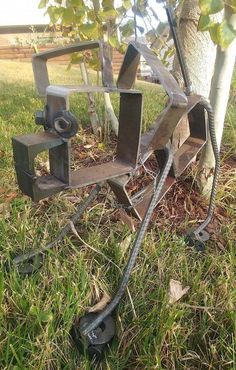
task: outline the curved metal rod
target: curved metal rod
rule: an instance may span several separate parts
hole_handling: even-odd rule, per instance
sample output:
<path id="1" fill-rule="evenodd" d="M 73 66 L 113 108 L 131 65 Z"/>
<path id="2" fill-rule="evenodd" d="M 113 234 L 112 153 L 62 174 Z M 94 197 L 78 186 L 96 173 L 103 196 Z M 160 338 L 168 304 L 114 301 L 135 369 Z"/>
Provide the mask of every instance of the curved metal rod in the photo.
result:
<path id="1" fill-rule="evenodd" d="M 62 229 L 57 236 L 53 241 L 40 248 L 37 248 L 14 258 L 12 262 L 16 266 L 34 257 L 39 254 L 44 252 L 54 247 L 57 243 L 63 239 L 70 230 L 71 228 L 70 223 L 67 223 Z M 96 186 L 91 192 L 87 198 L 82 201 L 79 205 L 76 213 L 72 216 L 71 221 L 72 223 L 76 223 L 79 219 L 85 210 L 97 195 L 101 189 L 101 185 L 97 184 Z"/>
<path id="2" fill-rule="evenodd" d="M 210 198 L 208 211 L 206 219 L 192 232 L 196 235 L 201 233 L 211 221 L 213 216 L 215 206 L 215 202 L 217 186 L 220 170 L 220 155 L 216 138 L 215 128 L 214 117 L 214 113 L 213 109 L 211 105 L 208 101 L 203 98 L 199 103 L 204 107 L 207 112 L 208 116 L 208 121 L 210 137 L 211 142 L 215 159 L 215 165 L 213 181 L 211 193 Z"/>
<path id="3" fill-rule="evenodd" d="M 160 194 L 173 162 L 173 153 L 168 149 L 166 149 L 167 153 L 167 160 L 164 168 L 161 174 L 157 183 L 155 191 L 152 197 L 148 208 L 136 236 L 124 274 L 118 290 L 115 296 L 111 302 L 98 316 L 93 322 L 83 328 L 81 332 L 84 336 L 88 335 L 93 344 L 93 338 L 97 337 L 94 331 L 108 315 L 110 315 L 119 303 L 124 293 L 126 288 L 141 245 L 146 231 L 149 223 L 158 198 L 159 198 Z"/>

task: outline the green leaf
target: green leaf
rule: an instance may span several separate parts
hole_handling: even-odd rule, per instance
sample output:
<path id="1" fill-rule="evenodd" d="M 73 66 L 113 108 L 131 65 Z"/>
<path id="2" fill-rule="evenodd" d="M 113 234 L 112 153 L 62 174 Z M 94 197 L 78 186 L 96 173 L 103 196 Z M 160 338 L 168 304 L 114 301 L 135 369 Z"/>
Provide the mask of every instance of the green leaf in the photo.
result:
<path id="1" fill-rule="evenodd" d="M 51 311 L 41 311 L 40 313 L 39 311 L 38 318 L 40 322 L 48 323 L 46 322 L 52 322 L 53 320 L 53 315 Z"/>
<path id="2" fill-rule="evenodd" d="M 41 311 L 39 307 L 37 306 L 31 306 L 29 310 L 30 315 L 34 316 L 40 322 L 51 322 L 53 320 L 53 316 L 52 312 L 47 310 L 48 311 Z"/>
<path id="3" fill-rule="evenodd" d="M 62 17 L 62 21 L 63 25 L 68 26 L 66 25 L 71 25 L 74 21 L 75 20 L 75 16 L 74 12 L 72 8 L 64 8 L 64 9 Z"/>
<path id="4" fill-rule="evenodd" d="M 134 22 L 133 20 L 129 20 L 125 25 L 120 27 L 120 31 L 121 31 L 123 37 L 128 37 L 134 34 Z"/>
<path id="5" fill-rule="evenodd" d="M 220 23 L 217 23 L 213 25 L 209 30 L 210 35 L 212 40 L 215 44 L 219 44 L 218 33 L 218 29 L 220 25 Z"/>
<path id="6" fill-rule="evenodd" d="M 80 8 L 84 7 L 84 3 L 83 0 L 70 0 L 69 3 L 70 1 L 70 6 L 78 8 Z"/>
<path id="7" fill-rule="evenodd" d="M 114 1 L 112 0 L 103 0 L 102 3 L 102 7 L 105 8 L 114 8 Z"/>
<path id="8" fill-rule="evenodd" d="M 201 15 L 199 19 L 198 26 L 198 31 L 206 31 L 210 29 L 214 24 L 213 20 L 212 22 L 209 15 Z"/>
<path id="9" fill-rule="evenodd" d="M 78 53 L 75 53 L 71 54 L 71 58 L 70 63 L 73 64 L 78 64 L 84 61 L 84 57 L 82 53 L 76 52 Z"/>
<path id="10" fill-rule="evenodd" d="M 110 45 L 114 48 L 119 48 L 119 43 L 117 35 L 113 35 L 115 36 L 110 36 L 108 40 Z"/>
<path id="11" fill-rule="evenodd" d="M 122 5 L 121 7 L 117 7 L 116 10 L 118 12 L 119 16 L 125 15 L 127 11 Z"/>
<path id="12" fill-rule="evenodd" d="M 121 54 L 125 54 L 125 53 L 127 49 L 127 44 L 125 43 L 121 43 L 118 49 L 118 50 Z"/>
<path id="13" fill-rule="evenodd" d="M 98 57 L 94 57 L 92 58 L 88 61 L 88 63 L 90 68 L 96 71 L 100 71 L 101 69 L 100 61 Z"/>
<path id="14" fill-rule="evenodd" d="M 63 13 L 63 9 L 65 9 L 61 7 L 51 6 L 47 8 L 47 12 L 49 15 L 50 19 L 52 23 L 55 23 L 62 17 Z"/>
<path id="15" fill-rule="evenodd" d="M 220 46 L 224 49 L 227 49 L 228 47 L 236 37 L 236 32 L 230 24 L 225 20 L 219 25 L 217 32 L 218 34 L 218 42 Z"/>
<path id="16" fill-rule="evenodd" d="M 42 9 L 46 7 L 48 2 L 50 1 L 48 0 L 42 0 L 39 2 L 38 9 Z"/>
<path id="17" fill-rule="evenodd" d="M 77 10 L 75 13 L 74 17 L 74 21 L 76 24 L 78 26 L 86 20 L 86 12 L 81 10 Z"/>
<path id="18" fill-rule="evenodd" d="M 98 16 L 99 14 L 99 17 L 103 20 L 111 19 L 112 18 L 116 18 L 118 14 L 116 10 L 113 8 L 106 8 L 102 11 L 99 11 Z"/>
<path id="19" fill-rule="evenodd" d="M 201 10 L 201 14 L 204 15 L 208 15 L 217 13 L 223 9 L 224 7 L 224 1 L 222 0 L 199 0 L 199 5 Z"/>
<path id="20" fill-rule="evenodd" d="M 130 0 L 123 0 L 122 3 L 123 7 L 127 10 L 131 8 L 132 6 L 132 4 Z"/>
<path id="21" fill-rule="evenodd" d="M 133 13 L 142 18 L 146 18 L 144 17 L 148 15 L 148 13 L 146 9 L 143 9 L 137 6 L 135 7 L 134 5 L 132 8 Z"/>
<path id="22" fill-rule="evenodd" d="M 98 27 L 96 23 L 95 22 L 93 23 L 89 23 L 81 25 L 79 30 L 85 37 L 90 38 L 97 38 L 98 36 Z"/>

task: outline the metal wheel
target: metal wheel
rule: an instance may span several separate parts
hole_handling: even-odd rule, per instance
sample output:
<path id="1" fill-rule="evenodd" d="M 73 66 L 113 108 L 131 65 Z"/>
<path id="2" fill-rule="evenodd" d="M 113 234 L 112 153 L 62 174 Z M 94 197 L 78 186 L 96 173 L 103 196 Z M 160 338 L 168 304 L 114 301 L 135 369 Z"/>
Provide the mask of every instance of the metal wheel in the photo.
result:
<path id="1" fill-rule="evenodd" d="M 81 354 L 85 355 L 87 354 L 89 358 L 99 361 L 104 357 L 104 353 L 111 341 L 115 334 L 115 322 L 112 316 L 106 317 L 102 323 L 95 329 L 86 336 L 82 336 L 81 332 L 86 326 L 90 324 L 95 320 L 98 315 L 97 313 L 88 313 L 77 322 L 74 323 L 71 329 L 70 334 L 73 341 L 76 347 Z"/>

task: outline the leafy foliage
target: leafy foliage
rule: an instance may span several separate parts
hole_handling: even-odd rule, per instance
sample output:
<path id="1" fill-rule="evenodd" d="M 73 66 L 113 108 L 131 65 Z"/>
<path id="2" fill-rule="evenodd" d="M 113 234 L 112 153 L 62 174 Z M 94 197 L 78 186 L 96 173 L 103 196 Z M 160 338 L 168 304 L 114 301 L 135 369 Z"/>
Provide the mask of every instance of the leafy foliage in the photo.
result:
<path id="1" fill-rule="evenodd" d="M 224 4 L 223 0 L 200 0 L 199 3 L 202 15 L 207 15 L 214 14 L 220 11 L 224 8 Z"/>
<path id="2" fill-rule="evenodd" d="M 198 30 L 203 31 L 209 31 L 213 42 L 219 45 L 224 49 L 228 47 L 236 37 L 236 0 L 199 0 L 199 4 L 201 12 L 201 14 L 198 25 Z M 211 15 L 219 13 L 224 9 L 225 10 L 223 20 L 220 22 L 213 21 Z"/>
<path id="3" fill-rule="evenodd" d="M 123 54 L 126 49 L 126 44 L 131 37 L 136 34 L 144 35 L 154 49 L 158 47 L 160 50 L 164 47 L 169 49 L 165 42 L 162 42 L 161 37 L 162 32 L 166 25 L 160 21 L 158 16 L 150 5 L 147 0 L 123 0 L 117 5 L 114 0 L 91 0 L 90 2 L 83 0 L 41 0 L 39 3 L 39 8 L 45 8 L 50 18 L 51 23 L 63 26 L 63 36 L 68 38 L 72 41 L 98 39 L 105 39 L 111 47 L 116 48 Z M 72 57 L 71 62 L 73 64 L 85 61 L 92 67 L 93 60 L 86 55 L 78 53 Z M 168 2 L 178 10 L 183 0 L 172 0 Z M 153 16 L 160 23 L 157 27 L 153 25 Z M 142 22 L 138 21 L 142 18 Z M 98 65 L 98 61 L 94 63 Z M 93 58 L 95 57 L 93 52 Z M 166 55 L 168 59 L 168 53 Z"/>
<path id="4" fill-rule="evenodd" d="M 63 36 L 67 36 L 75 40 L 103 39 L 105 34 L 109 34 L 108 42 L 112 45 L 120 46 L 118 35 L 118 28 L 115 24 L 120 22 L 125 16 L 127 12 L 132 6 L 130 0 L 123 0 L 121 7 L 115 7 L 114 0 L 104 0 L 100 3 L 99 1 L 95 0 L 91 2 L 87 2 L 83 0 L 67 0 L 65 4 L 60 0 L 41 0 L 39 4 L 39 8 L 45 8 L 50 18 L 51 24 L 61 24 L 64 28 Z M 124 32 L 130 31 L 130 23 L 128 21 L 124 28 Z M 122 32 L 122 28 L 120 28 L 121 34 Z"/>

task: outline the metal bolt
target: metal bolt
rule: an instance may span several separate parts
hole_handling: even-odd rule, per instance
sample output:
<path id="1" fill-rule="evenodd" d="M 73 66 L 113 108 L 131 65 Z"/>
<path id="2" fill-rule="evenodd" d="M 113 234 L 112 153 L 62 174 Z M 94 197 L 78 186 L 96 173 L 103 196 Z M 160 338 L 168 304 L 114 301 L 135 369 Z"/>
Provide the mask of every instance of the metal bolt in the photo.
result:
<path id="1" fill-rule="evenodd" d="M 45 112 L 43 111 L 36 111 L 35 116 L 35 123 L 38 125 L 44 125 L 46 122 L 45 116 Z"/>

